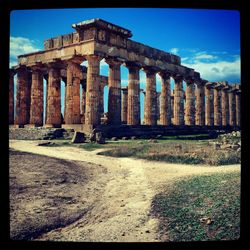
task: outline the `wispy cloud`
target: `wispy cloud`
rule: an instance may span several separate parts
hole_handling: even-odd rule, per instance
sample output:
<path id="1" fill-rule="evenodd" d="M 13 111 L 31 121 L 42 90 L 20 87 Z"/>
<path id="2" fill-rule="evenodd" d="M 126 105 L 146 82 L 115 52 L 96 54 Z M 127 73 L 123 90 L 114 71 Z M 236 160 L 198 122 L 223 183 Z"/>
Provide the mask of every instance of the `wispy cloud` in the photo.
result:
<path id="1" fill-rule="evenodd" d="M 28 53 L 35 52 L 41 49 L 35 43 L 35 41 L 28 38 L 22 37 L 12 37 L 11 35 L 10 40 L 10 66 L 17 64 L 17 56 Z"/>
<path id="2" fill-rule="evenodd" d="M 175 54 L 177 55 L 179 51 L 179 49 L 177 48 L 172 48 L 168 51 L 170 51 L 170 53 Z"/>

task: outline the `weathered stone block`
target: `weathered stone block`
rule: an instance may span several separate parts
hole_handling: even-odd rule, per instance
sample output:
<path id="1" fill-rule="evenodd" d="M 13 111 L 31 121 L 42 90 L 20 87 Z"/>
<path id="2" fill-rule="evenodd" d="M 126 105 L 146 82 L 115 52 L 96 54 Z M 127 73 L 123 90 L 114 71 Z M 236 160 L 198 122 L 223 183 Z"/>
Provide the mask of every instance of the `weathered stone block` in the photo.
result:
<path id="1" fill-rule="evenodd" d="M 84 133 L 76 131 L 75 132 L 71 142 L 74 143 L 81 143 L 85 142 L 86 138 Z"/>

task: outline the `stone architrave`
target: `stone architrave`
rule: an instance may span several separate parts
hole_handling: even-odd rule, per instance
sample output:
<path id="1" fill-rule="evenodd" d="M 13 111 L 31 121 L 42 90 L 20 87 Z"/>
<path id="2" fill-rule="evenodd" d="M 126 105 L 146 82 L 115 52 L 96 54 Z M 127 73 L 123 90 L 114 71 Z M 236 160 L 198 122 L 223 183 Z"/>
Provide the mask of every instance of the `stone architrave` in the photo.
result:
<path id="1" fill-rule="evenodd" d="M 174 89 L 174 125 L 184 125 L 184 101 L 183 84 L 183 77 L 179 76 L 175 76 L 174 78 L 175 82 Z"/>
<path id="2" fill-rule="evenodd" d="M 157 102 L 156 83 L 156 72 L 150 69 L 146 69 L 148 70 L 145 70 L 146 74 L 146 91 L 145 98 L 144 117 L 145 125 L 157 125 Z"/>
<path id="3" fill-rule="evenodd" d="M 162 88 L 161 94 L 160 99 L 161 97 L 160 106 L 160 124 L 163 125 L 170 125 L 171 123 L 171 93 L 170 78 L 170 74 L 165 72 L 160 72 L 159 75 L 161 76 Z"/>
<path id="4" fill-rule="evenodd" d="M 26 67 L 20 67 L 17 71 L 17 85 L 16 104 L 16 112 L 15 123 L 16 125 L 20 125 L 22 126 L 29 123 L 30 109 L 30 81 L 27 69 Z"/>
<path id="5" fill-rule="evenodd" d="M 14 78 L 15 72 L 14 70 L 10 70 L 9 73 L 9 123 L 10 125 L 14 124 Z"/>
<path id="6" fill-rule="evenodd" d="M 47 93 L 48 93 L 47 97 L 47 101 L 46 122 L 46 126 L 48 127 L 52 126 L 53 127 L 60 127 L 61 125 L 61 83 L 60 68 L 55 64 L 49 64 L 48 67 L 48 78 Z"/>
<path id="7" fill-rule="evenodd" d="M 205 94 L 206 98 L 205 111 L 205 125 L 209 126 L 213 126 L 214 124 L 214 91 L 212 87 L 214 85 L 211 83 L 209 83 L 205 85 Z"/>
<path id="8" fill-rule="evenodd" d="M 204 84 L 201 80 L 201 82 L 197 82 L 196 87 L 196 109 L 195 124 L 199 126 L 201 126 L 205 125 L 205 97 Z"/>
<path id="9" fill-rule="evenodd" d="M 73 61 L 68 61 L 67 66 L 67 83 L 66 92 L 65 109 L 66 109 L 65 114 L 64 121 L 65 119 L 65 124 L 80 124 L 81 122 L 80 109 L 80 81 L 81 69 L 80 64 Z"/>
<path id="10" fill-rule="evenodd" d="M 109 73 L 108 84 L 109 88 L 108 101 L 108 123 L 110 124 L 117 125 L 121 124 L 121 77 L 120 68 L 121 62 L 117 61 L 113 59 L 106 59 L 106 61 L 109 65 Z"/>
<path id="11" fill-rule="evenodd" d="M 129 72 L 128 91 L 128 100 L 127 119 L 127 124 L 130 125 L 139 125 L 140 123 L 140 92 L 139 73 L 139 67 L 135 65 L 134 66 L 132 65 L 129 66 L 127 65 Z"/>
<path id="12" fill-rule="evenodd" d="M 128 102 L 128 87 L 124 87 L 123 89 L 122 87 L 122 116 L 121 114 L 122 123 L 127 124 L 127 118 Z"/>
<path id="13" fill-rule="evenodd" d="M 91 55 L 86 57 L 88 61 L 87 78 L 86 97 L 85 118 L 85 124 L 95 126 L 100 124 L 100 114 L 99 110 L 100 106 L 99 104 L 99 100 L 100 92 L 99 94 L 100 74 L 99 76 L 100 68 L 100 62 L 102 58 L 99 56 L 93 55 Z"/>
<path id="14" fill-rule="evenodd" d="M 30 124 L 34 125 L 35 126 L 42 126 L 43 124 L 43 75 L 40 69 L 38 68 L 32 68 L 32 78 L 31 93 L 31 97 L 30 116 Z"/>
<path id="15" fill-rule="evenodd" d="M 185 112 L 185 125 L 195 125 L 195 88 L 194 81 L 190 79 L 189 79 L 187 80 L 186 81 L 186 95 Z"/>

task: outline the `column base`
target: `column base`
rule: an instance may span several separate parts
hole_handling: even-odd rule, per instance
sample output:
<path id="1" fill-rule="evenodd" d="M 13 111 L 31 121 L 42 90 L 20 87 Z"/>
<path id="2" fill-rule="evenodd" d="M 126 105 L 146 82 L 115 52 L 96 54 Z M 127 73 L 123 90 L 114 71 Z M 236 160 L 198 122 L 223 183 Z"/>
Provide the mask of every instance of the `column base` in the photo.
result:
<path id="1" fill-rule="evenodd" d="M 42 127 L 47 128 L 61 128 L 61 125 L 59 124 L 46 124 Z"/>
<path id="2" fill-rule="evenodd" d="M 74 129 L 76 131 L 80 131 L 78 132 L 82 131 L 82 128 L 83 124 L 62 124 L 62 126 L 61 127 L 65 129 Z"/>
<path id="3" fill-rule="evenodd" d="M 41 127 L 44 125 L 31 124 L 27 124 L 23 126 L 25 127 L 23 128 L 32 128 Z"/>
<path id="4" fill-rule="evenodd" d="M 15 124 L 8 127 L 15 128 L 24 128 L 24 125 L 20 124 Z"/>

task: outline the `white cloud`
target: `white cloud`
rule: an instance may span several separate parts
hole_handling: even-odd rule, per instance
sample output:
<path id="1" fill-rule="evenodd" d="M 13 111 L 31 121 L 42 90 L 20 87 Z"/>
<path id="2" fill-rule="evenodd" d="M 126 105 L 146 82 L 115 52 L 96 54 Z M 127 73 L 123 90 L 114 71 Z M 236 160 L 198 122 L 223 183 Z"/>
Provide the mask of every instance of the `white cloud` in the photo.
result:
<path id="1" fill-rule="evenodd" d="M 170 51 L 170 53 L 174 54 L 178 54 L 179 50 L 178 48 L 172 48 L 168 51 Z"/>
<path id="2" fill-rule="evenodd" d="M 195 56 L 195 59 L 197 60 L 206 59 L 210 59 L 208 60 L 212 59 L 216 59 L 218 57 L 216 56 L 215 56 L 207 54 L 203 53 L 205 54 L 199 54 Z"/>
<path id="3" fill-rule="evenodd" d="M 34 40 L 30 40 L 29 38 L 21 37 L 10 37 L 10 66 L 17 64 L 17 56 L 24 54 L 26 54 L 40 50 L 37 45 L 36 45 Z"/>
<path id="4" fill-rule="evenodd" d="M 211 81 L 216 81 L 227 80 L 231 78 L 235 78 L 240 79 L 241 72 L 240 63 L 240 58 L 238 55 L 238 58 L 233 61 L 228 61 L 224 60 L 215 62 L 205 62 L 197 61 L 193 63 L 187 64 L 189 63 L 183 63 L 183 65 L 192 68 L 196 71 L 200 73 L 202 78 Z"/>

